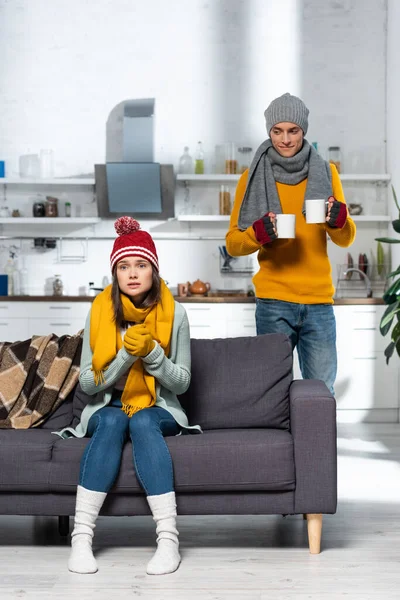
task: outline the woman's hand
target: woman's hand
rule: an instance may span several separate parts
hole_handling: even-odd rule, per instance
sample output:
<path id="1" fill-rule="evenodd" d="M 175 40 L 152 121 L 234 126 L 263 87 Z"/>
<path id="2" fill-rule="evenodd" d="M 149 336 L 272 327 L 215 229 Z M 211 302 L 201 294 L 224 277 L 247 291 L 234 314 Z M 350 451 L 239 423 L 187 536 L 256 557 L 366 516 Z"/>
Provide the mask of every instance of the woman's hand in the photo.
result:
<path id="1" fill-rule="evenodd" d="M 134 325 L 128 328 L 125 334 L 123 341 L 124 346 L 128 353 L 135 356 L 142 357 L 150 353 L 155 348 L 155 342 L 145 324 Z"/>

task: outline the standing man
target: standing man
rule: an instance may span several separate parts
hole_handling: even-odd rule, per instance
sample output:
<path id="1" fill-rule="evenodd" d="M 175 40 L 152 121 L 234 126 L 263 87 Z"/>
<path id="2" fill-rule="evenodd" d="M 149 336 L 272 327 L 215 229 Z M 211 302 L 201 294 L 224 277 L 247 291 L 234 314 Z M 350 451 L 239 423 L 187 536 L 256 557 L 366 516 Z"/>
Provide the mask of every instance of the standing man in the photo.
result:
<path id="1" fill-rule="evenodd" d="M 266 126 L 269 137 L 257 150 L 250 168 L 243 173 L 238 182 L 226 243 L 228 252 L 233 256 L 244 256 L 258 251 L 259 270 L 253 279 L 256 292 L 256 318 L 257 334 L 282 332 L 290 338 L 293 349 L 297 347 L 300 369 L 304 379 L 314 378 L 324 381 L 332 393 L 337 369 L 336 344 L 336 328 L 333 306 L 334 289 L 327 249 L 327 234 L 339 247 L 349 247 L 354 240 L 356 231 L 354 222 L 348 214 L 340 178 L 336 167 L 323 159 L 304 137 L 307 132 L 309 111 L 301 99 L 287 93 L 272 101 L 265 112 Z M 326 223 L 306 224 L 304 211 L 305 199 L 326 198 L 327 203 Z M 295 239 L 279 239 L 276 228 L 276 215 L 282 213 L 296 214 Z"/>

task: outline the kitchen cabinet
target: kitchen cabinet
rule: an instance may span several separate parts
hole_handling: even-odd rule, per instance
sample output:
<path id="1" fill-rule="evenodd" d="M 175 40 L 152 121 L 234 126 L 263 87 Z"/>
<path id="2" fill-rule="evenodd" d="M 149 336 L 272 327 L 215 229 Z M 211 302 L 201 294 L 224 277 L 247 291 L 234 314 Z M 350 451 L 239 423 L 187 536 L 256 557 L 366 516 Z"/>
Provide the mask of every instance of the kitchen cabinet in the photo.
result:
<path id="1" fill-rule="evenodd" d="M 337 329 L 338 372 L 335 387 L 339 422 L 380 421 L 397 421 L 399 408 L 400 372 L 397 355 L 393 357 L 387 366 L 384 352 L 389 340 L 380 334 L 379 325 L 381 317 L 386 309 L 386 305 L 342 305 L 334 307 Z M 208 305 L 200 304 L 185 304 L 189 319 L 192 337 L 210 338 L 215 337 L 234 337 L 256 335 L 255 316 L 255 304 L 236 304 Z M 297 355 L 295 351 L 293 369 L 295 378 L 301 378 Z"/>
<path id="2" fill-rule="evenodd" d="M 7 341 L 11 342 L 30 338 L 34 335 L 46 335 L 53 333 L 59 336 L 65 334 L 73 335 L 84 328 L 86 317 L 91 306 L 91 302 L 64 302 L 60 301 L 48 302 L 39 302 L 14 301 L 10 302 L 0 302 L 0 341 Z"/>

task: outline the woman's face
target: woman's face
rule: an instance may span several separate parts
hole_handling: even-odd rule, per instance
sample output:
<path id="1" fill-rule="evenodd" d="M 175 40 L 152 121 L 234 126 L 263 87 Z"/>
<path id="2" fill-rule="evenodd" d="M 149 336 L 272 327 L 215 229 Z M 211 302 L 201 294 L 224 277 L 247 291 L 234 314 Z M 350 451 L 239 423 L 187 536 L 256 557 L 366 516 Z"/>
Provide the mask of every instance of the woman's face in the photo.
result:
<path id="1" fill-rule="evenodd" d="M 143 258 L 139 257 L 126 257 L 119 261 L 116 266 L 116 275 L 119 287 L 121 292 L 130 297 L 134 304 L 137 306 L 141 304 L 152 286 L 153 280 L 153 270 L 150 262 Z"/>

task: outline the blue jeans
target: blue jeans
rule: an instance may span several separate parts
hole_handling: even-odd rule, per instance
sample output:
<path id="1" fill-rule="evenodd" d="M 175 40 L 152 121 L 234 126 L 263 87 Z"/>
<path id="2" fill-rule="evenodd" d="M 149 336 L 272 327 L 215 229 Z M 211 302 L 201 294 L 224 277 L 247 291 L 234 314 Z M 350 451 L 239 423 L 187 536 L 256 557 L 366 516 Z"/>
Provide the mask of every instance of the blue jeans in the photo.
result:
<path id="1" fill-rule="evenodd" d="M 130 436 L 132 443 L 133 463 L 138 481 L 147 495 L 157 495 L 167 493 L 174 490 L 172 459 L 163 436 L 175 435 L 180 432 L 180 427 L 170 413 L 162 408 L 154 406 L 149 408 L 143 409 L 129 417 L 122 411 L 120 398 L 117 394 L 109 405 L 99 410 L 90 417 L 87 434 L 91 439 L 81 459 L 79 484 L 87 489 L 102 492 L 107 492 L 111 489 L 120 470 L 123 449 Z"/>
<path id="2" fill-rule="evenodd" d="M 256 319 L 257 335 L 269 333 L 285 333 L 290 339 L 293 350 L 297 347 L 300 370 L 304 379 L 319 379 L 325 382 L 332 394 L 337 371 L 336 334 L 336 326 L 333 306 L 329 304 L 300 304 L 269 299 L 256 298 Z"/>

